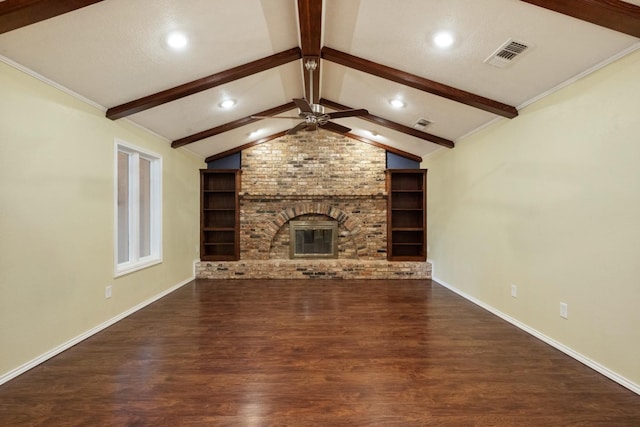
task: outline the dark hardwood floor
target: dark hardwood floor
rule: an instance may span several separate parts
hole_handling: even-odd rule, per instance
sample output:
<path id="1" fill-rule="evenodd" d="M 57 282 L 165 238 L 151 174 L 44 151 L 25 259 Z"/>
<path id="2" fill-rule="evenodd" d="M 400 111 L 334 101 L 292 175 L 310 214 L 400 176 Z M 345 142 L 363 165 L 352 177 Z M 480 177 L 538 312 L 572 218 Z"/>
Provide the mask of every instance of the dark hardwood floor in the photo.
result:
<path id="1" fill-rule="evenodd" d="M 430 281 L 196 281 L 0 387 L 0 426 L 259 426 L 276 425 L 309 426 L 640 426 L 640 397 L 545 344 Z"/>

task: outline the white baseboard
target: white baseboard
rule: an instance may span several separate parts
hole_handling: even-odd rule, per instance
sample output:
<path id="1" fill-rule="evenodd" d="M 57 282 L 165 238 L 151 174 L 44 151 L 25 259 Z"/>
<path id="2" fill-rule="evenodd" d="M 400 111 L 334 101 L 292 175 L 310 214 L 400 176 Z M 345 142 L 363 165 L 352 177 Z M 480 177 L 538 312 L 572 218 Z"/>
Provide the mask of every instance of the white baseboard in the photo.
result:
<path id="1" fill-rule="evenodd" d="M 154 296 L 108 320 L 85 332 L 60 345 L 35 358 L 28 362 L 4 374 L 0 375 L 0 386 L 42 363 L 101 331 L 169 294 L 194 280 L 195 276 L 181 282 L 166 290 Z"/>
<path id="2" fill-rule="evenodd" d="M 471 296 L 433 275 L 433 281 L 504 320 L 557 349 L 594 370 L 616 382 L 635 393 L 640 395 L 640 385 L 637 384 L 614 372 L 604 366 L 577 352 L 552 338 L 506 314 L 487 304 Z"/>

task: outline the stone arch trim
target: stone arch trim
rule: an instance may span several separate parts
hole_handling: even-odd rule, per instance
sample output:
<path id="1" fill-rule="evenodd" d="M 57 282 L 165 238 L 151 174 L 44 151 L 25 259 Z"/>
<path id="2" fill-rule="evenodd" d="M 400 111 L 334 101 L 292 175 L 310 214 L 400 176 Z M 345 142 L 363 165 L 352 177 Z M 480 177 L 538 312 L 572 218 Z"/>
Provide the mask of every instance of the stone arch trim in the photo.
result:
<path id="1" fill-rule="evenodd" d="M 366 255 L 366 242 L 364 237 L 361 232 L 361 225 L 359 221 L 350 216 L 342 210 L 325 203 L 303 203 L 285 209 L 274 216 L 273 220 L 267 222 L 265 229 L 265 235 L 260 252 L 268 255 L 272 243 L 277 233 L 287 222 L 296 217 L 308 214 L 318 214 L 325 215 L 334 219 L 346 230 L 353 239 L 357 249 L 358 259 Z"/>

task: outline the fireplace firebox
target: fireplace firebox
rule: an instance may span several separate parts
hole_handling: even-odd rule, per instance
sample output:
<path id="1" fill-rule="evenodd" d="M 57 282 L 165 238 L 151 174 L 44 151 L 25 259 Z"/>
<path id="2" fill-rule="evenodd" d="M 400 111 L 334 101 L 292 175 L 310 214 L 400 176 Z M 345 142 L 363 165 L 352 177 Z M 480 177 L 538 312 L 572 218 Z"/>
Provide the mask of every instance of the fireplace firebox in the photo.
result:
<path id="1" fill-rule="evenodd" d="M 311 259 L 334 258 L 338 258 L 338 221 L 318 221 L 290 221 L 290 259 L 296 259 L 307 258 Z"/>

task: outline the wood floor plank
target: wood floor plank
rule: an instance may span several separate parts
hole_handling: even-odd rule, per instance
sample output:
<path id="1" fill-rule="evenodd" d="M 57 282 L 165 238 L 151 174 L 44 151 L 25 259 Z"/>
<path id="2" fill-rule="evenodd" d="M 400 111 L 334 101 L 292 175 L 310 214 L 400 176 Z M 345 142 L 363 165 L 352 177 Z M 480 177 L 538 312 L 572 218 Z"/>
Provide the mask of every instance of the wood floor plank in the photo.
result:
<path id="1" fill-rule="evenodd" d="M 567 356 L 430 281 L 215 281 L 197 280 L 0 387 L 0 425 L 93 426 L 248 426 L 252 425 L 331 426 L 351 425 L 364 426 L 640 426 L 640 397 Z"/>

